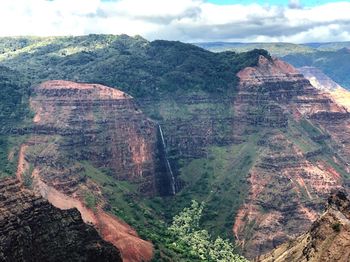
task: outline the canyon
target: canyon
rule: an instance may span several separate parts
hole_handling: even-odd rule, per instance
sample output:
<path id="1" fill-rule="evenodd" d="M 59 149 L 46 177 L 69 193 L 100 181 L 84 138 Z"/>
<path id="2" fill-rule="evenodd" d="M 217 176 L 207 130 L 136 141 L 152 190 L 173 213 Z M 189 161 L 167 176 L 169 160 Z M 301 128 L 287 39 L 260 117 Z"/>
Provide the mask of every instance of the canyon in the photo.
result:
<path id="1" fill-rule="evenodd" d="M 150 261 L 153 257 L 175 262 L 159 230 L 194 199 L 205 203 L 201 225 L 213 235 L 234 239 L 239 251 L 251 259 L 265 253 L 307 231 L 323 211 L 325 200 L 335 190 L 349 191 L 350 155 L 349 147 L 350 131 L 350 116 L 346 104 L 335 98 L 329 78 L 315 84 L 307 74 L 278 59 L 272 57 L 262 50 L 239 55 L 232 53 L 214 54 L 186 44 L 163 41 L 148 42 L 143 39 L 122 36 L 103 49 L 86 51 L 58 58 L 55 64 L 49 59 L 50 68 L 42 78 L 38 72 L 30 90 L 31 94 L 28 102 L 33 113 L 31 124 L 16 130 L 15 135 L 21 136 L 20 142 L 9 151 L 17 163 L 17 179 L 55 206 L 63 210 L 77 208 L 85 222 L 93 225 L 104 240 L 110 242 L 119 249 L 124 261 Z M 16 66 L 18 61 L 25 61 L 19 67 L 26 72 L 28 55 L 38 63 L 38 57 L 30 53 L 14 55 L 6 64 Z M 79 63 L 81 56 L 92 56 L 88 63 Z M 45 56 L 51 57 L 52 53 L 39 49 Z M 107 69 L 100 57 L 109 61 Z M 57 76 L 75 81 L 57 80 Z M 62 39 L 66 48 L 70 41 Z"/>

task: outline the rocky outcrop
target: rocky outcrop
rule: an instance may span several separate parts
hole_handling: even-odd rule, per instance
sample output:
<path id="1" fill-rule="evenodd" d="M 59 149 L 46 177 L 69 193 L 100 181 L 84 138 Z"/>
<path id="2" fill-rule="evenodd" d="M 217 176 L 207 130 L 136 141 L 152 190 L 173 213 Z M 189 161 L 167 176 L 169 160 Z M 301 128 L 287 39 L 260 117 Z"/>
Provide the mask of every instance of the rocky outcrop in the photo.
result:
<path id="1" fill-rule="evenodd" d="M 302 262 L 306 261 L 315 262 L 322 261 L 326 262 L 331 261 L 341 261 L 345 262 L 350 260 L 350 201 L 342 191 L 334 194 L 329 198 L 327 210 L 314 222 L 309 230 L 295 239 L 280 246 L 271 252 L 255 259 L 255 261 L 266 262 L 280 262 L 284 261 L 295 262 Z"/>
<path id="2" fill-rule="evenodd" d="M 30 103 L 35 114 L 34 125 L 28 139 L 21 147 L 18 164 L 17 178 L 27 186 L 31 187 L 55 206 L 63 210 L 74 208 L 79 210 L 84 221 L 93 225 L 104 239 L 110 242 L 120 250 L 124 261 L 151 261 L 153 254 L 153 248 L 151 243 L 140 238 L 135 230 L 116 217 L 108 213 L 109 199 L 104 193 L 99 176 L 110 177 L 117 181 L 126 181 L 135 187 L 137 192 L 142 195 L 173 194 L 172 187 L 173 183 L 166 168 L 165 158 L 162 154 L 166 153 L 160 140 L 158 124 L 150 120 L 137 108 L 132 97 L 118 90 L 95 84 L 84 84 L 65 81 L 49 81 L 33 88 Z"/>
<path id="3" fill-rule="evenodd" d="M 159 163 L 158 146 L 158 125 L 146 117 L 137 107 L 132 97 L 118 90 L 95 84 L 81 84 L 65 81 L 48 81 L 34 88 L 31 100 L 31 105 L 36 114 L 34 118 L 35 127 L 33 132 L 37 137 L 33 138 L 32 148 L 36 147 L 34 139 L 40 141 L 42 147 L 44 142 L 49 147 L 34 156 L 32 160 L 39 169 L 50 167 L 49 173 L 46 177 L 51 176 L 45 181 L 51 185 L 67 192 L 71 192 L 75 190 L 74 186 L 80 178 L 81 168 L 73 167 L 74 163 L 88 161 L 98 168 L 109 169 L 111 175 L 120 180 L 126 180 L 137 184 L 141 193 L 149 195 L 154 195 L 160 192 L 166 194 L 170 186 L 165 183 L 161 176 L 165 173 L 157 168 Z"/>
<path id="4" fill-rule="evenodd" d="M 103 240 L 92 226 L 84 223 L 77 209 L 61 210 L 54 207 L 46 200 L 30 191 L 23 188 L 17 179 L 2 179 L 0 185 L 0 261 L 92 261 L 122 261 L 120 253 L 113 245 Z"/>
<path id="5" fill-rule="evenodd" d="M 347 145 L 350 131 L 349 120 L 349 114 L 345 108 L 337 104 L 329 95 L 314 88 L 297 70 L 286 63 L 277 59 L 269 59 L 261 56 L 257 67 L 249 67 L 238 73 L 240 80 L 239 92 L 234 103 L 236 115 L 236 122 L 245 123 L 238 128 L 241 135 L 249 130 L 266 132 L 266 136 L 260 142 L 261 149 L 257 160 L 249 171 L 248 180 L 250 184 L 249 193 L 235 219 L 233 231 L 245 254 L 250 258 L 266 252 L 306 230 L 317 217 L 322 210 L 322 203 L 328 194 L 334 190 L 342 189 L 347 183 L 347 178 L 334 168 L 333 161 L 338 164 L 344 172 L 349 172 L 348 167 L 350 153 Z M 327 156 L 325 144 L 333 148 L 338 154 Z"/>
<path id="6" fill-rule="evenodd" d="M 285 113 L 292 113 L 296 116 L 300 115 L 312 119 L 322 118 L 322 114 L 328 120 L 333 119 L 349 119 L 349 114 L 345 109 L 334 102 L 328 94 L 321 92 L 312 86 L 308 80 L 294 68 L 288 64 L 280 60 L 272 58 L 271 60 L 260 55 L 259 63 L 257 67 L 248 67 L 238 73 L 240 79 L 240 83 L 238 97 L 238 105 L 241 105 L 241 101 L 252 101 L 251 105 L 257 109 L 273 104 Z M 262 111 L 267 115 L 271 114 L 269 110 Z M 250 111 L 245 108 L 244 114 Z"/>
<path id="7" fill-rule="evenodd" d="M 65 210 L 74 208 L 78 209 L 84 222 L 94 226 L 103 239 L 111 243 L 119 249 L 125 262 L 151 261 L 153 254 L 153 247 L 151 243 L 140 238 L 135 230 L 130 226 L 121 220 L 103 210 L 100 203 L 95 206 L 87 206 L 85 199 L 75 195 L 71 196 L 63 193 L 48 185 L 40 178 L 38 171 L 34 169 L 32 174 L 33 180 L 33 188 L 45 198 L 53 205 L 61 210 Z M 91 194 L 99 194 L 99 187 L 94 183 L 95 189 Z M 82 187 L 91 186 L 91 180 L 87 183 L 81 185 Z"/>

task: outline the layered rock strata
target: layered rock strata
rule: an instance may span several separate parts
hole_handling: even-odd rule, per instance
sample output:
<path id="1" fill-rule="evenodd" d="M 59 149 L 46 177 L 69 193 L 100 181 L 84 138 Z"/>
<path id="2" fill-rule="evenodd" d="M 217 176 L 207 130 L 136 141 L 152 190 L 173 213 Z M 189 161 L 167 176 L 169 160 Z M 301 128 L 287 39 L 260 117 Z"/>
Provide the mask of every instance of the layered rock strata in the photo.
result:
<path id="1" fill-rule="evenodd" d="M 73 182 L 80 178 L 73 178 L 82 170 L 71 168 L 67 170 L 67 160 L 74 161 L 88 161 L 98 168 L 110 169 L 112 175 L 119 180 L 126 180 L 138 184 L 141 193 L 153 195 L 163 190 L 161 186 L 168 186 L 159 184 L 161 174 L 161 170 L 157 170 L 158 152 L 158 125 L 149 119 L 137 108 L 132 97 L 118 90 L 95 84 L 83 84 L 65 81 L 48 81 L 34 88 L 31 100 L 31 105 L 36 114 L 34 119 L 35 127 L 34 134 L 39 136 L 31 140 L 38 139 L 38 143 L 47 143 L 51 148 L 45 148 L 33 161 L 44 168 L 51 167 L 50 174 L 49 184 L 55 186 L 53 181 L 57 181 L 62 189 L 64 187 L 63 183 Z M 75 188 L 70 183 L 64 190 L 71 191 Z M 66 178 L 63 173 L 70 174 Z"/>
<path id="2" fill-rule="evenodd" d="M 332 161 L 338 164 L 344 172 L 348 172 L 350 152 L 347 145 L 350 133 L 350 121 L 349 114 L 343 106 L 339 106 L 329 95 L 314 88 L 295 68 L 277 59 L 269 59 L 261 56 L 258 65 L 253 68 L 247 68 L 238 73 L 240 80 L 239 92 L 234 104 L 236 115 L 244 124 L 238 129 L 242 134 L 250 130 L 258 129 L 262 132 L 267 132 L 265 138 L 260 141 L 261 149 L 259 156 L 249 172 L 248 179 L 250 186 L 249 193 L 235 220 L 233 231 L 245 254 L 250 258 L 266 252 L 271 249 L 306 230 L 317 217 L 322 210 L 322 202 L 330 192 L 343 188 L 348 183 L 346 177 L 340 171 L 335 169 Z M 327 157 L 326 147 L 332 147 L 337 154 L 331 154 Z"/>
<path id="3" fill-rule="evenodd" d="M 172 194 L 172 181 L 167 171 L 163 155 L 165 150 L 160 147 L 158 124 L 148 119 L 137 107 L 132 97 L 118 90 L 95 84 L 84 84 L 65 81 L 49 81 L 33 88 L 30 101 L 32 109 L 35 113 L 33 130 L 30 136 L 20 150 L 17 178 L 50 201 L 55 206 L 61 209 L 77 208 L 80 212 L 84 221 L 93 225 L 104 239 L 118 247 L 122 254 L 124 261 L 150 261 L 153 255 L 153 248 L 151 243 L 140 238 L 134 229 L 116 217 L 106 212 L 109 200 L 102 190 L 102 185 L 96 182 L 102 171 L 104 176 L 110 176 L 116 181 L 126 181 L 135 187 L 137 192 L 142 195 Z"/>

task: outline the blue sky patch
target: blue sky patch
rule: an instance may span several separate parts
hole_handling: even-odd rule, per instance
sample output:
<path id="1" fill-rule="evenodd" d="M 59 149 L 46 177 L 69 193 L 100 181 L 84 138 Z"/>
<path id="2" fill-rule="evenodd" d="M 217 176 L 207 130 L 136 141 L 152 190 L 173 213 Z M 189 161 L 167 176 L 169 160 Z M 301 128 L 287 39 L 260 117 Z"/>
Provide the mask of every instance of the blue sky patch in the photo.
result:
<path id="1" fill-rule="evenodd" d="M 287 0 L 207 0 L 207 2 L 208 2 L 221 5 L 234 4 L 249 4 L 253 3 L 275 5 L 288 5 L 289 1 Z M 315 6 L 327 3 L 336 2 L 342 2 L 339 0 L 299 0 L 300 4 L 304 6 Z"/>

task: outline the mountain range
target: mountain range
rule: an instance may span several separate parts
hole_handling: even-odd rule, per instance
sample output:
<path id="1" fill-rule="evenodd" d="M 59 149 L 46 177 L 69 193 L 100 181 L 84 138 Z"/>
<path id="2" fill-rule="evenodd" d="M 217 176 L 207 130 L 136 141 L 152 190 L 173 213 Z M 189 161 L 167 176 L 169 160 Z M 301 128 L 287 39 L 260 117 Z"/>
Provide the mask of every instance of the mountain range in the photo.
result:
<path id="1" fill-rule="evenodd" d="M 241 43 L 219 42 L 215 42 L 211 43 L 194 43 L 197 45 L 214 52 L 233 51 L 240 53 L 256 49 L 266 49 L 271 55 L 276 56 L 296 67 L 309 66 L 319 68 L 330 77 L 345 88 L 350 89 L 350 80 L 348 72 L 350 68 L 348 63 L 350 56 L 349 54 L 350 42 L 311 43 L 302 44 L 282 43 Z"/>

